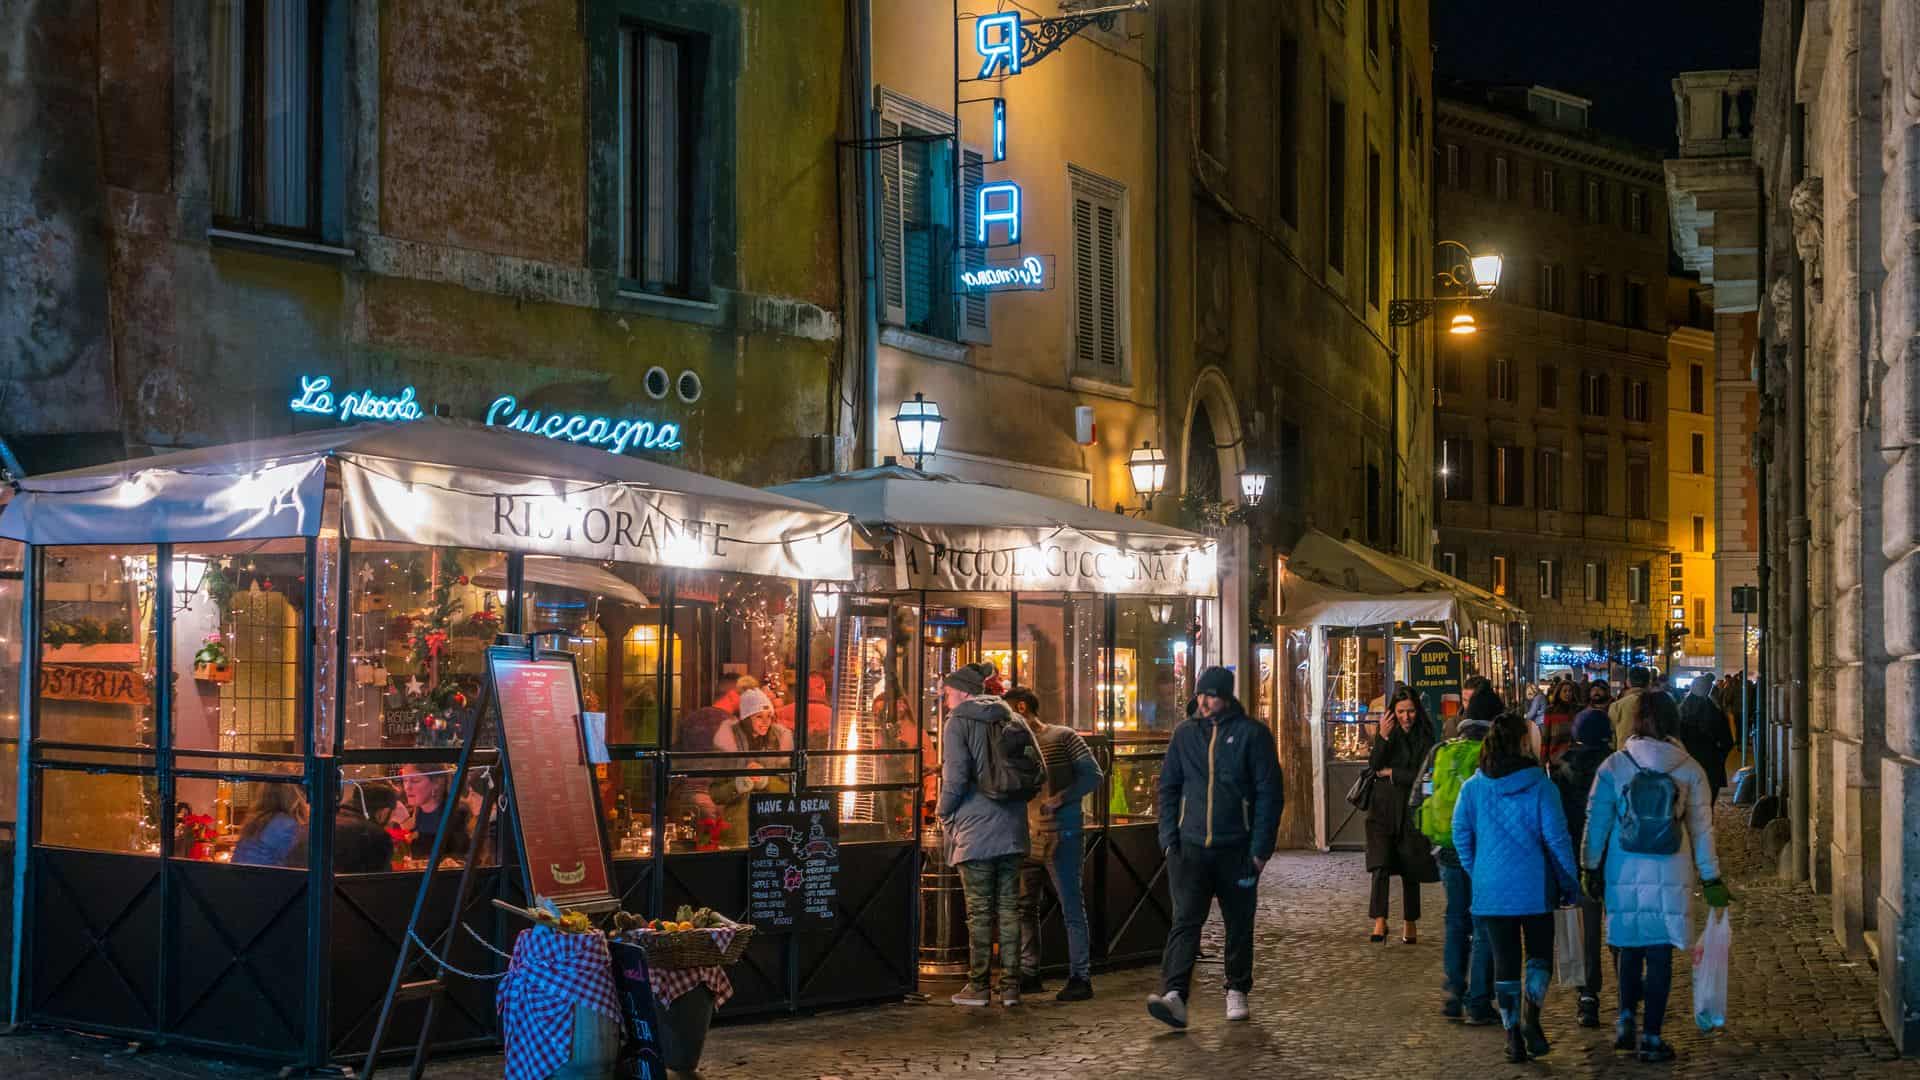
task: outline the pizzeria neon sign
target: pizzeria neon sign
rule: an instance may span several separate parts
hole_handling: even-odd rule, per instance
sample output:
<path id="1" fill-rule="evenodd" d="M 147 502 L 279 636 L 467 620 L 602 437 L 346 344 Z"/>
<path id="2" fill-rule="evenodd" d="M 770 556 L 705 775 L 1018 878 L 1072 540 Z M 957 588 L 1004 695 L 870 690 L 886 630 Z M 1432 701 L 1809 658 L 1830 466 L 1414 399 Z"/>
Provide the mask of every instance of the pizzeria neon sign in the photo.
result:
<path id="1" fill-rule="evenodd" d="M 500 395 L 490 404 L 484 423 L 558 440 L 599 446 L 619 455 L 633 449 L 665 452 L 684 448 L 677 423 L 524 409 L 513 395 Z M 363 388 L 335 396 L 330 375 L 300 376 L 301 394 L 288 402 L 290 412 L 330 416 L 343 423 L 359 420 L 413 421 L 425 415 L 411 385 L 392 395 L 380 395 Z"/>

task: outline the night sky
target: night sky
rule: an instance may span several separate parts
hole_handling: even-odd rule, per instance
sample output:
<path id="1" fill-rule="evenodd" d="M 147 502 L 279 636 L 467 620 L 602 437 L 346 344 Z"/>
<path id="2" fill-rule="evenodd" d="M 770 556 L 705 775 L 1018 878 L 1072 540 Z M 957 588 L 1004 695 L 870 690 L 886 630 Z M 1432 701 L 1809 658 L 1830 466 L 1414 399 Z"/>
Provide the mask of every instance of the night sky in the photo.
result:
<path id="1" fill-rule="evenodd" d="M 1670 80 L 1681 71 L 1757 67 L 1761 0 L 1625 0 L 1576 4 L 1566 0 L 1431 0 L 1437 77 L 1486 82 L 1541 84 L 1594 100 L 1591 126 L 1665 152 L 1673 149 L 1675 117 Z"/>

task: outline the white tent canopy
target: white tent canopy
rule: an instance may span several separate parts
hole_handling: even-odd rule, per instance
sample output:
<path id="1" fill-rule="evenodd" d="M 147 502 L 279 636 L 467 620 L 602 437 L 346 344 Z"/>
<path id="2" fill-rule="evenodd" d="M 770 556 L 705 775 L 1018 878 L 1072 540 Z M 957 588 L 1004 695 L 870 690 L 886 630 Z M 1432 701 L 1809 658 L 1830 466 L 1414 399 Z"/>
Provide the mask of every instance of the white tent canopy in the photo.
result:
<path id="1" fill-rule="evenodd" d="M 805 479 L 768 490 L 851 515 L 866 531 L 893 547 L 892 579 L 881 587 L 947 590 L 1093 592 L 1177 596 L 1214 596 L 1217 590 L 1214 541 L 1199 534 L 990 483 L 967 481 L 894 464 L 877 468 Z"/>
<path id="2" fill-rule="evenodd" d="M 1466 624 L 1482 620 L 1498 622 L 1526 621 L 1526 612 L 1502 598 L 1438 570 L 1312 529 L 1294 547 L 1279 583 L 1278 623 L 1285 625 L 1367 626 L 1406 621 L 1455 621 Z"/>
<path id="3" fill-rule="evenodd" d="M 852 530 L 845 514 L 714 478 L 585 445 L 462 421 L 427 418 L 405 423 L 369 423 L 163 455 L 30 478 L 0 516 L 0 536 L 38 545 L 188 543 L 319 535 L 329 487 L 339 487 L 339 528 L 351 538 L 834 580 L 850 579 Z"/>

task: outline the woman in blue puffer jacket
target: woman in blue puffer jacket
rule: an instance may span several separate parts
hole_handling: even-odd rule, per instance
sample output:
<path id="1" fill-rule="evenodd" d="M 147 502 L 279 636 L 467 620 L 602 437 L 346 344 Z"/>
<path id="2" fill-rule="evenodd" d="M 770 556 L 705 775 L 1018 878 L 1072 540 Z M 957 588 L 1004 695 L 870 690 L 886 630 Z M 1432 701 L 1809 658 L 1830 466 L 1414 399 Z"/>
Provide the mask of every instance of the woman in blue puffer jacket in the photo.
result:
<path id="1" fill-rule="evenodd" d="M 1509 712 L 1497 717 L 1482 745 L 1479 770 L 1460 787 L 1452 824 L 1453 843 L 1472 885 L 1472 916 L 1487 927 L 1494 951 L 1496 1001 L 1507 1031 L 1506 1060 L 1520 1062 L 1547 1054 L 1551 1049 L 1540 1023 L 1540 1009 L 1552 975 L 1554 908 L 1574 903 L 1580 893 L 1572 844 L 1557 789 L 1529 751 L 1530 725 L 1521 714 Z M 1523 938 L 1526 956 L 1523 988 L 1521 956 Z"/>

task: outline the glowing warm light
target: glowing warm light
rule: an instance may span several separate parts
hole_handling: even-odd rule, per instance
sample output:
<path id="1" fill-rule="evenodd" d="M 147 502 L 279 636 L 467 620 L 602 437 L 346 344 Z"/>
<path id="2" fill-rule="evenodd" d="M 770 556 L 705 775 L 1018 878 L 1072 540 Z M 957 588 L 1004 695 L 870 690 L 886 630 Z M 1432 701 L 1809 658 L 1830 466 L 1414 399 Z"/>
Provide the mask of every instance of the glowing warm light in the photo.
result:
<path id="1" fill-rule="evenodd" d="M 1503 266 L 1503 257 L 1498 254 L 1473 255 L 1470 262 L 1476 288 L 1481 296 L 1491 296 L 1498 287 Z"/>
<path id="2" fill-rule="evenodd" d="M 1469 313 L 1463 311 L 1451 317 L 1448 333 L 1456 335 L 1467 335 L 1477 333 L 1477 328 L 1473 316 Z"/>
<path id="3" fill-rule="evenodd" d="M 1150 509 L 1154 498 L 1164 490 L 1167 465 L 1164 453 L 1144 440 L 1142 445 L 1130 454 L 1128 468 L 1132 485 L 1146 507 Z"/>
<path id="4" fill-rule="evenodd" d="M 817 582 L 811 588 L 810 595 L 813 611 L 816 617 L 822 621 L 834 618 L 839 614 L 841 597 L 840 590 L 829 582 Z"/>

